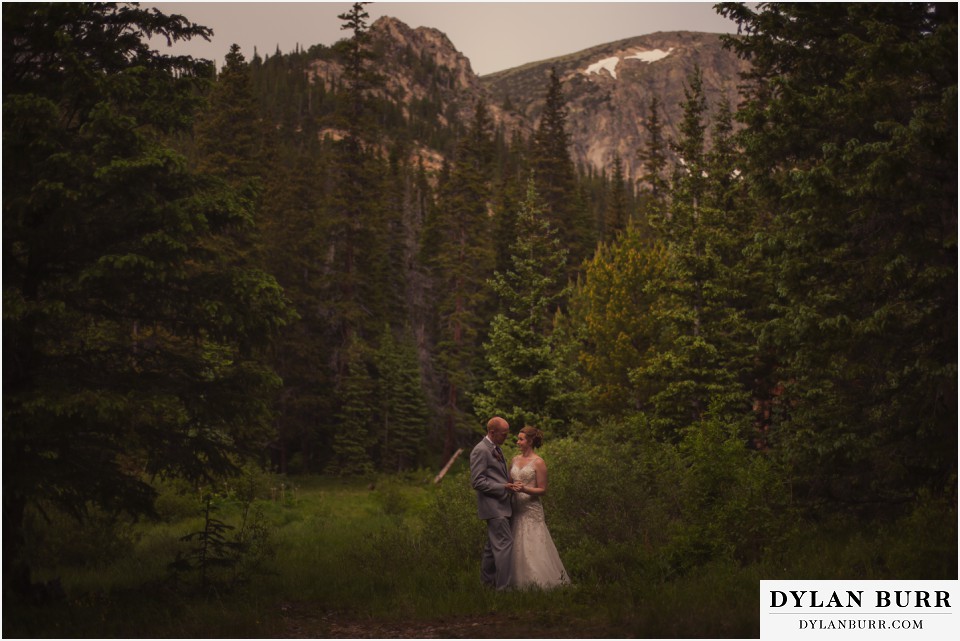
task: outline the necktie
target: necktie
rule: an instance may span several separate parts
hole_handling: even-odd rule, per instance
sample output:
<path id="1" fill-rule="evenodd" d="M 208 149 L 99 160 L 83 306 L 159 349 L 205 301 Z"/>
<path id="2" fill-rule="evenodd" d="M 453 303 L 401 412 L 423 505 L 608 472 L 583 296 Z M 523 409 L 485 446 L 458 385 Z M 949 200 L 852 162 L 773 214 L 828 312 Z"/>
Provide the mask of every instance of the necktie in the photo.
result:
<path id="1" fill-rule="evenodd" d="M 496 457 L 501 464 L 505 467 L 505 461 L 503 456 L 502 451 L 499 446 L 495 446 L 495 451 Z"/>

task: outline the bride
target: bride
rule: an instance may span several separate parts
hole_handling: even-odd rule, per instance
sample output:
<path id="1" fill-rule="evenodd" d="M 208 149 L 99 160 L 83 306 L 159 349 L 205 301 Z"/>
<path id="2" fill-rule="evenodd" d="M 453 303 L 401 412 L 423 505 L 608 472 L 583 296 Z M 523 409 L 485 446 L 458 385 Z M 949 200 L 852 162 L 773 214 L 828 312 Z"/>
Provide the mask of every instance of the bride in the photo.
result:
<path id="1" fill-rule="evenodd" d="M 571 583 L 547 528 L 540 497 L 547 493 L 547 468 L 544 460 L 532 451 L 541 445 L 543 436 L 540 430 L 530 425 L 520 430 L 517 441 L 521 453 L 512 459 L 510 476 L 514 481 L 515 491 L 512 522 L 513 546 L 513 578 L 515 587 L 521 588 L 530 587 L 551 588 Z"/>

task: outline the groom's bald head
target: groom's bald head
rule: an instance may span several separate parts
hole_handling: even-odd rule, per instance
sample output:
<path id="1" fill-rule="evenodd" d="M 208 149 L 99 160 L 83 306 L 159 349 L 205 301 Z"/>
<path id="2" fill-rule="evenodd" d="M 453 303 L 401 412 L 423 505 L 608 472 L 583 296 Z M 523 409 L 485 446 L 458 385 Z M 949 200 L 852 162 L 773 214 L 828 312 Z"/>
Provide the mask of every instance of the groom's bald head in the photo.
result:
<path id="1" fill-rule="evenodd" d="M 506 420 L 498 416 L 497 416 L 490 419 L 487 424 L 487 434 L 492 441 L 498 445 L 502 444 L 505 440 L 509 431 L 509 425 Z"/>

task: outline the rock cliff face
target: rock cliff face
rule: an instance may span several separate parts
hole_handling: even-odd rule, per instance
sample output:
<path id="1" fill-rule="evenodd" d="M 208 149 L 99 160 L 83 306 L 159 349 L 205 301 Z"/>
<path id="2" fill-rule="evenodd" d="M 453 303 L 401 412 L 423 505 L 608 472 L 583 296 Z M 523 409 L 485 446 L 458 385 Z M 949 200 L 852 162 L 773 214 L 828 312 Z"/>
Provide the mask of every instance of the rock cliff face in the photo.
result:
<path id="1" fill-rule="evenodd" d="M 435 87 L 441 87 L 445 103 L 459 105 L 484 92 L 478 77 L 473 71 L 469 60 L 459 52 L 445 34 L 435 29 L 422 27 L 414 29 L 393 18 L 385 17 L 378 20 L 372 27 L 387 74 L 387 90 L 393 97 L 402 99 L 408 104 L 413 100 L 424 100 L 433 97 Z M 410 74 L 393 67 L 418 63 L 423 73 Z"/>
<path id="2" fill-rule="evenodd" d="M 429 113 L 439 127 L 447 126 L 454 117 L 464 124 L 471 120 L 477 100 L 484 99 L 495 122 L 502 124 L 507 132 L 519 130 L 527 137 L 536 128 L 548 85 L 550 70 L 555 68 L 562 85 L 568 109 L 567 130 L 571 137 L 573 161 L 599 170 L 611 168 L 614 156 L 619 155 L 629 178 L 639 174 L 637 153 L 646 142 L 646 123 L 650 99 L 657 95 L 661 102 L 661 118 L 666 136 L 674 137 L 681 118 L 685 84 L 696 65 L 703 71 L 704 89 L 712 109 L 725 97 L 734 108 L 737 103 L 740 74 L 747 66 L 732 53 L 722 48 L 719 35 L 691 32 L 662 32 L 623 40 L 481 77 L 474 74 L 469 61 L 440 30 L 422 27 L 413 29 L 395 18 L 382 17 L 371 26 L 370 31 L 386 83 L 383 95 L 400 106 L 406 118 Z M 314 80 L 335 83 L 341 71 L 335 62 L 318 60 L 312 66 Z M 421 147 L 418 156 L 431 160 L 427 165 L 438 165 L 437 151 Z"/>
<path id="3" fill-rule="evenodd" d="M 506 113 L 497 105 L 491 103 L 489 94 L 480 77 L 473 72 L 469 59 L 459 52 L 444 33 L 436 29 L 424 27 L 413 29 L 397 19 L 385 16 L 379 19 L 370 28 L 385 65 L 388 94 L 408 105 L 414 100 L 424 101 L 439 98 L 442 104 L 463 122 L 468 122 L 472 116 L 478 99 L 483 98 L 496 122 L 504 122 L 511 126 L 523 126 L 523 116 Z M 447 124 L 447 116 L 442 112 L 438 117 L 443 125 Z M 419 73 L 408 73 L 412 65 Z"/>
<path id="4" fill-rule="evenodd" d="M 647 140 L 646 125 L 651 97 L 657 96 L 661 101 L 660 116 L 665 135 L 674 138 L 682 115 L 682 104 L 688 79 L 697 65 L 702 70 L 704 91 L 712 110 L 726 97 L 733 109 L 737 106 L 740 75 L 748 67 L 732 53 L 723 49 L 719 35 L 691 32 L 661 32 L 610 43 L 558 58 L 534 63 L 486 76 L 481 79 L 496 103 L 507 104 L 534 127 L 543 105 L 550 69 L 554 67 L 561 81 L 568 108 L 568 132 L 571 136 L 573 159 L 598 169 L 611 167 L 615 154 L 621 157 L 626 175 L 635 176 L 639 170 L 636 154 Z"/>

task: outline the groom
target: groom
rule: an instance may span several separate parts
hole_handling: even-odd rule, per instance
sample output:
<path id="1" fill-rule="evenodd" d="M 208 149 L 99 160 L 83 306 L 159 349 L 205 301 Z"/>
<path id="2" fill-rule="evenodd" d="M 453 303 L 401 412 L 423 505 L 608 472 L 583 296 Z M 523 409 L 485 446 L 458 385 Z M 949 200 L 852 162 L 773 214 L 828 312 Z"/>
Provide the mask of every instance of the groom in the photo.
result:
<path id="1" fill-rule="evenodd" d="M 488 540 L 483 551 L 481 566 L 481 578 L 484 583 L 499 590 L 506 589 L 512 582 L 512 554 L 513 540 L 510 521 L 512 513 L 511 498 L 516 489 L 510 478 L 505 459 L 500 447 L 506 439 L 509 431 L 509 424 L 502 417 L 493 417 L 487 424 L 487 435 L 473 449 L 470 457 L 471 485 L 477 492 L 479 518 L 487 521 Z"/>

